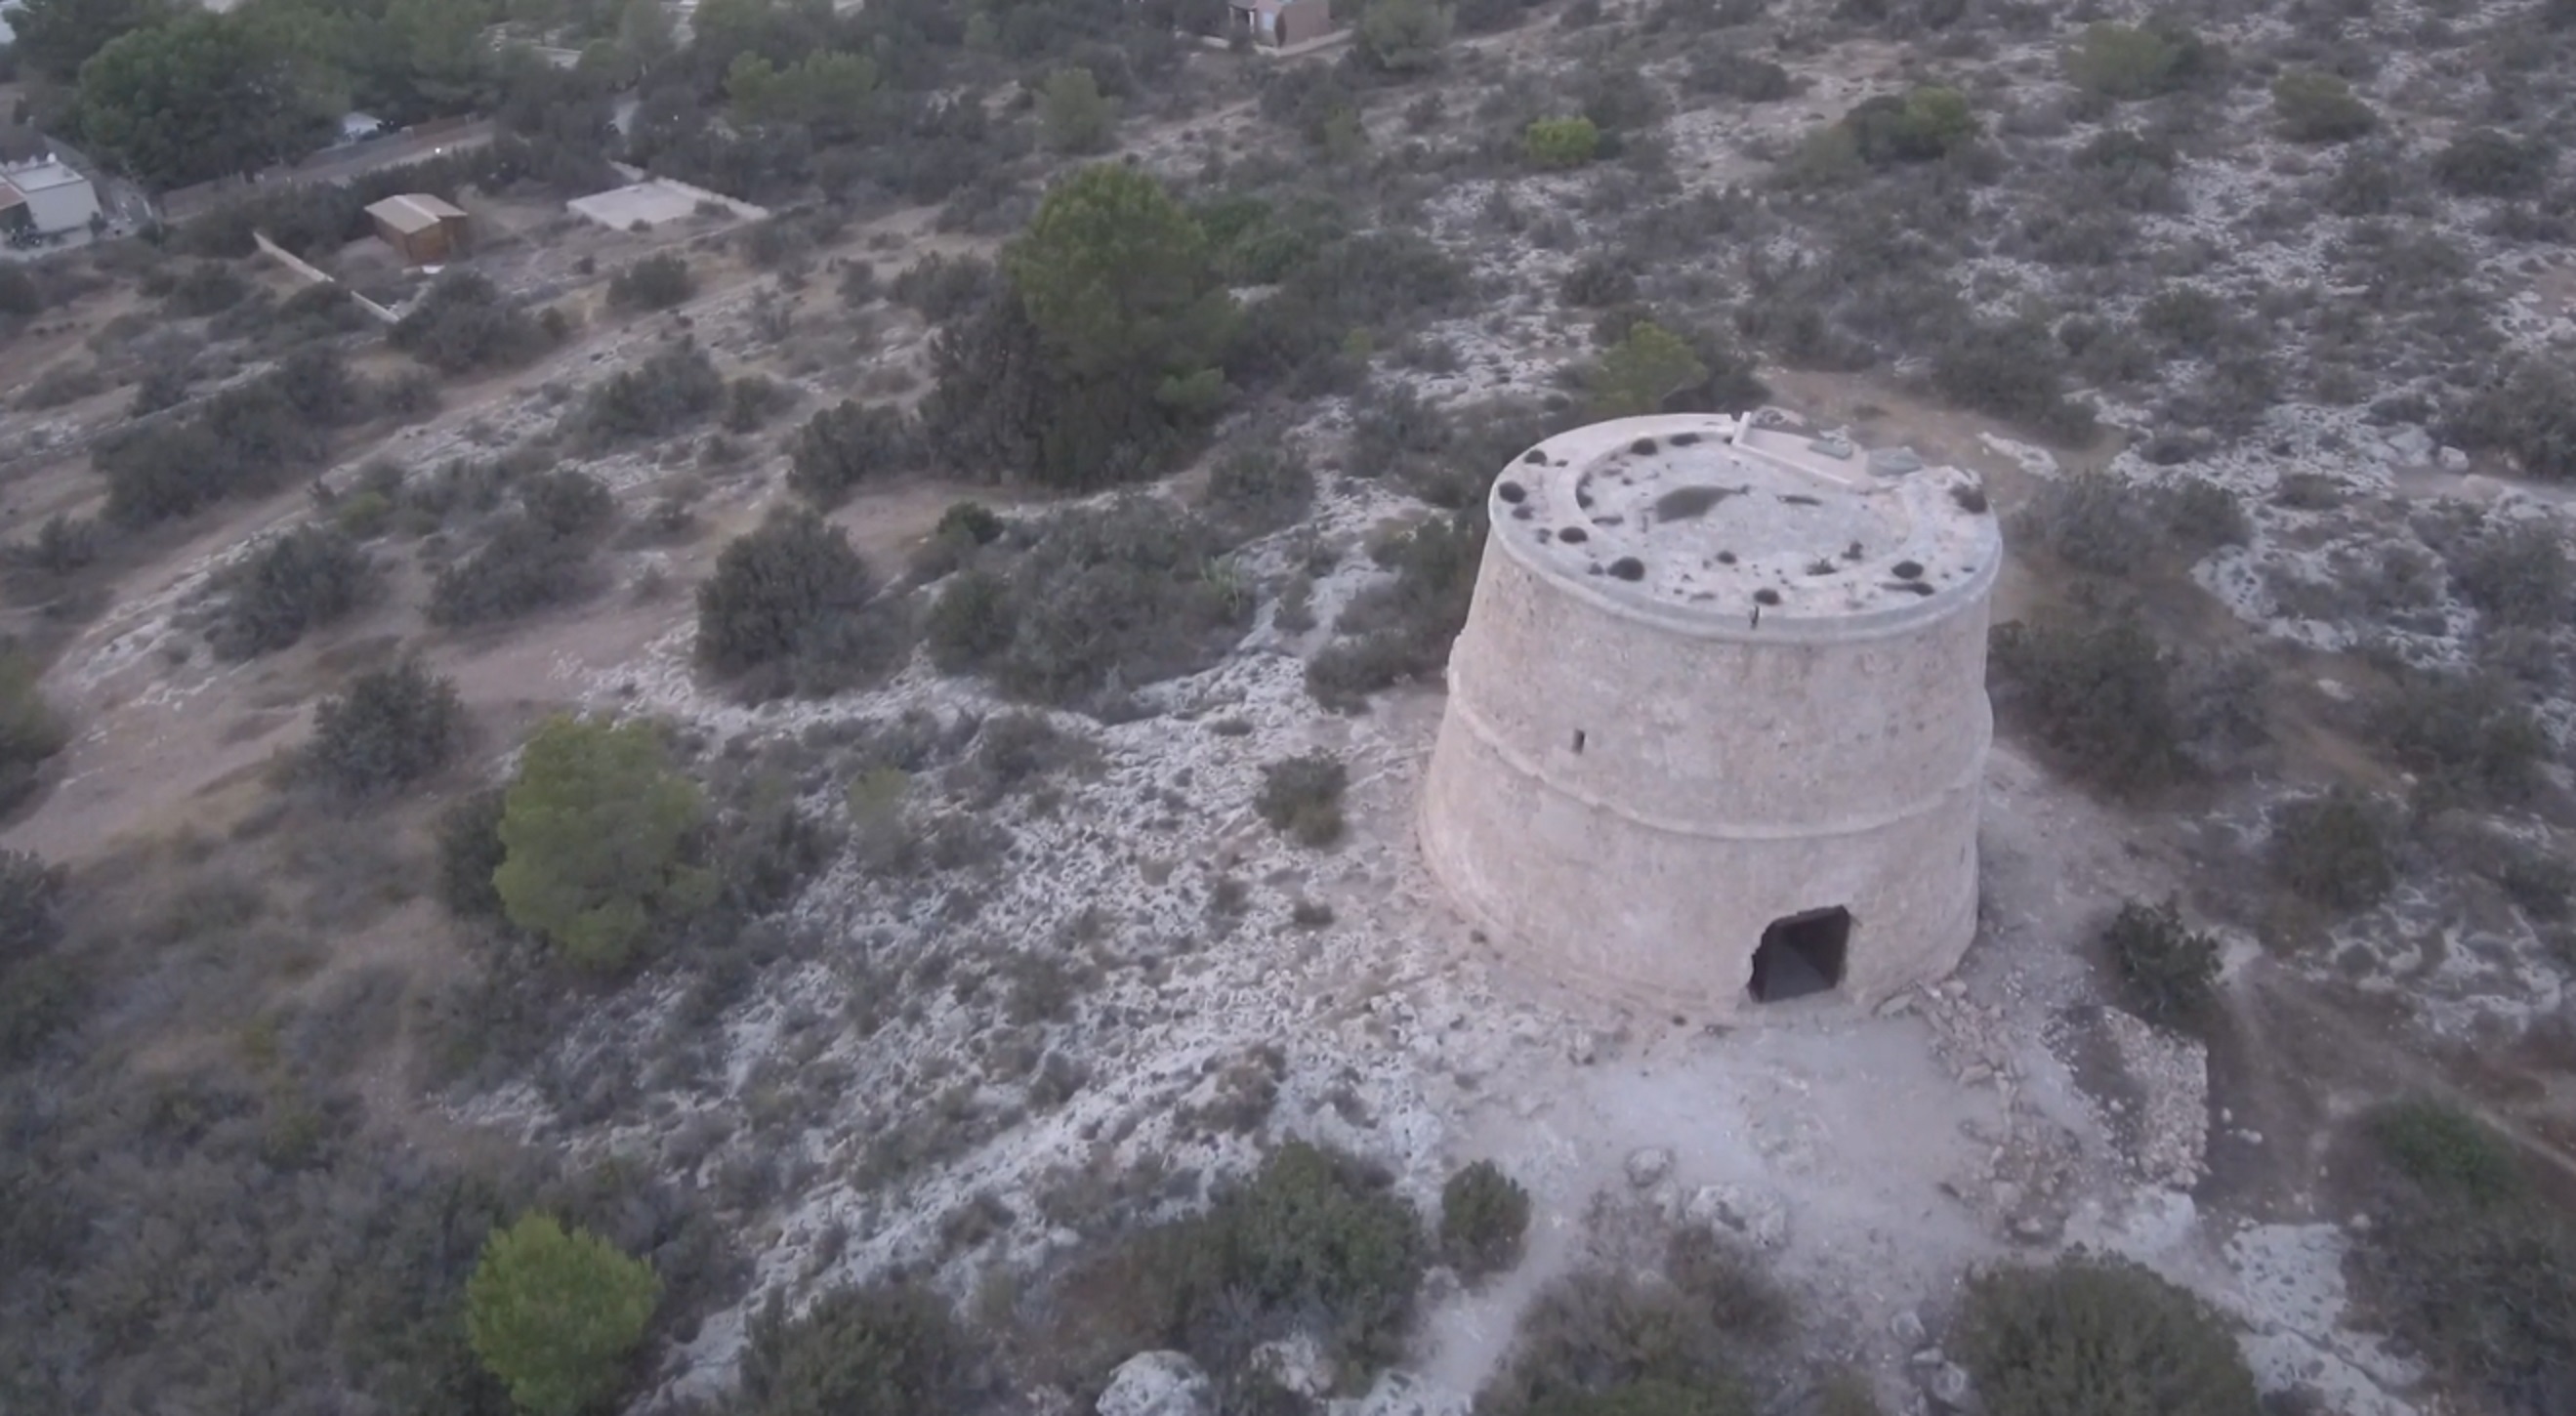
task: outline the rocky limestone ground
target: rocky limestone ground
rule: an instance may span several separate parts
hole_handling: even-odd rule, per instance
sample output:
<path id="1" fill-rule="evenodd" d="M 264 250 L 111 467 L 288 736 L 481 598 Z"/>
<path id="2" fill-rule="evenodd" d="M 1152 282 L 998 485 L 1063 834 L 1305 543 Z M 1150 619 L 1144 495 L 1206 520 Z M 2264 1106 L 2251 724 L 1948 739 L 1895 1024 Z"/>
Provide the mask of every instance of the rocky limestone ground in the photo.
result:
<path id="1" fill-rule="evenodd" d="M 993 867 L 942 876 L 937 889 L 890 889 L 850 857 L 827 871 L 792 912 L 816 946 L 760 978 L 710 1027 L 676 983 L 639 982 L 549 1052 L 536 1080 L 455 1097 L 455 1115 L 594 1157 L 629 1156 L 723 1187 L 744 1167 L 769 1177 L 737 1219 L 758 1260 L 752 1294 L 670 1357 L 661 1393 L 671 1399 L 724 1385 L 749 1313 L 774 1288 L 799 1296 L 903 1266 L 928 1269 L 962 1299 L 999 1270 L 1027 1272 L 1082 1242 L 1106 1177 L 1152 1176 L 1127 1210 L 1138 1220 L 1180 1212 L 1283 1137 L 1325 1141 L 1385 1164 L 1427 1212 L 1451 1166 L 1491 1157 L 1537 1200 L 1529 1258 L 1484 1289 L 1439 1288 L 1410 1365 L 1350 1412 L 1460 1411 L 1507 1344 L 1519 1309 L 1548 1278 L 1598 1254 L 1596 1211 L 1610 1201 L 1727 1230 L 1769 1257 L 1841 1356 L 1908 1394 L 1940 1387 L 1956 1369 L 1926 1342 L 1968 1267 L 2081 1241 L 2133 1253 L 2244 1315 L 2266 1379 L 2346 1393 L 2355 1411 L 2399 1410 L 2403 1372 L 2343 1328 L 2331 1233 L 2249 1223 L 2192 1207 L 2209 1107 L 2201 1048 L 2108 1008 L 2079 945 L 2118 899 L 2172 889 L 2172 864 L 2128 847 L 2131 827 L 2005 747 L 1991 759 L 1983 932 L 1960 976 L 1860 1015 L 1828 1006 L 1739 1029 L 1599 1008 L 1508 967 L 1447 908 L 1414 849 L 1413 805 L 1440 705 L 1436 692 L 1404 690 L 1351 719 L 1324 713 L 1305 693 L 1297 644 L 1264 615 L 1238 653 L 1210 671 L 1145 691 L 1159 715 L 1108 727 L 1068 714 L 1054 724 L 1088 745 L 1089 765 L 981 813 L 1009 837 Z M 955 726 L 1006 706 L 918 667 L 869 695 L 748 709 L 700 690 L 678 625 L 638 663 L 593 676 L 581 696 L 598 709 L 656 714 L 704 736 L 711 750 L 883 734 L 904 721 Z M 1321 747 L 1350 764 L 1349 839 L 1324 853 L 1294 847 L 1252 815 L 1262 764 Z M 1340 483 L 1309 529 L 1352 536 L 1403 509 L 1372 484 Z M 1373 571 L 1355 557 L 1317 587 L 1322 617 Z M 837 811 L 842 771 L 806 778 L 815 811 Z M 612 1102 L 583 1099 L 581 1078 L 642 1077 Z M 694 1039 L 713 1054 L 682 1070 L 656 1061 Z"/>

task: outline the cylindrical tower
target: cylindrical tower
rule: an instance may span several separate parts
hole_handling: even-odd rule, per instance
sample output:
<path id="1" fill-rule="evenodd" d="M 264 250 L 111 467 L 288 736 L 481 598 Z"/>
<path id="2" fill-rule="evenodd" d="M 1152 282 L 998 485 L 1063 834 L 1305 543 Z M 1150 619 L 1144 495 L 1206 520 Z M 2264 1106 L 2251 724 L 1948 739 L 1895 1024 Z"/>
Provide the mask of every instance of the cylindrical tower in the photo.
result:
<path id="1" fill-rule="evenodd" d="M 1449 657 L 1447 707 L 1428 774 L 1420 829 L 1429 866 L 1465 911 L 1519 962 L 1591 992 L 1711 1018 L 1830 989 L 1865 1005 L 1951 970 L 1972 940 L 1977 914 L 1977 817 L 1991 718 L 1984 682 L 1989 602 L 2002 548 L 1976 475 L 1810 432 L 1776 409 L 1745 416 L 1667 415 L 1602 422 L 1545 440 L 1500 474 L 1471 614 Z"/>

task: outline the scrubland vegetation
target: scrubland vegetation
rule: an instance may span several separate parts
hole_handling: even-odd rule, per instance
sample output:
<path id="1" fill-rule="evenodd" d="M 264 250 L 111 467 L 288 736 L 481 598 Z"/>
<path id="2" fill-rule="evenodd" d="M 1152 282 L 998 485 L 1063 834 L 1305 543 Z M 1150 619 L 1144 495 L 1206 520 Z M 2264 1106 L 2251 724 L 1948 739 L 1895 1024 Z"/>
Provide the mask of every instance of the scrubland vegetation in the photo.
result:
<path id="1" fill-rule="evenodd" d="M 2576 581 L 2555 503 L 2409 492 L 2396 472 L 2562 485 L 2576 474 L 2558 251 L 2576 231 L 2568 6 L 2192 5 L 2114 19 L 2013 4 L 1365 0 L 1346 43 L 1285 62 L 1222 47 L 1216 3 L 702 0 L 682 44 L 664 6 L 569 0 L 26 0 L 6 64 L 29 120 L 155 195 L 310 157 L 352 107 L 401 125 L 484 114 L 495 138 L 336 184 L 247 183 L 127 238 L 0 264 L 0 352 L 18 359 L 0 670 L 0 807 L 25 824 L 70 786 L 65 749 L 151 694 L 48 667 L 154 664 L 239 710 L 199 751 L 293 720 L 292 740 L 59 861 L 0 851 L 0 1409 L 590 1413 L 659 1392 L 710 1319 L 755 1298 L 738 1368 L 706 1408 L 760 1415 L 1000 1411 L 1039 1384 L 1087 1405 L 1138 1351 L 1187 1353 L 1220 1412 L 1309 1413 L 1404 1361 L 1451 1279 L 1493 1293 L 1528 1255 L 1541 1198 L 1491 1160 L 1411 1178 L 1296 1134 L 1277 1050 L 1170 1062 L 1207 1082 L 1149 1164 L 1111 1166 L 1135 1121 L 1067 1123 L 1070 1177 L 951 1195 L 925 1246 L 880 1248 L 908 1191 L 1081 1097 L 1107 1059 L 1067 1029 L 1108 967 L 1108 912 L 1048 934 L 987 903 L 1114 789 L 1179 822 L 1212 801 L 1245 829 L 1171 853 L 1146 833 L 1093 846 L 1205 878 L 1142 947 L 1160 982 L 1267 928 L 1329 938 L 1335 890 L 1370 871 L 1371 724 L 1342 722 L 1435 689 L 1473 592 L 1494 473 L 1541 437 L 1596 417 L 1750 407 L 1788 386 L 1897 441 L 1917 427 L 1992 470 L 2026 604 L 1989 642 L 2002 741 L 2123 820 L 2211 823 L 2185 846 L 2223 886 L 2123 900 L 2079 936 L 2118 1005 L 2221 1056 L 2259 1030 L 2220 965 L 2229 926 L 2260 935 L 2263 974 L 2473 917 L 2468 957 L 2529 935 L 2575 969 L 2566 754 Z M 2421 1098 L 2372 1109 L 2340 1136 L 2357 1311 L 2428 1368 L 2431 1399 L 2530 1414 L 2576 1409 L 2576 1242 L 2550 1173 L 2473 1115 Z M 1838 1295 L 1790 1292 L 1734 1236 L 1595 1213 L 1582 1249 L 1541 1279 L 1475 1406 L 1489 1416 L 1698 1416 L 1882 1409 L 1832 1333 Z M 1937 1340 L 1989 1413 L 2257 1411 L 2230 1319 L 2147 1269 L 2082 1253 L 1972 1274 Z M 1189 687 L 1256 654 L 1282 655 L 1319 725 L 1203 776 L 1133 772 L 1115 727 L 1251 738 L 1255 724 Z M 479 249 L 433 279 L 354 254 L 368 201 L 426 190 L 473 207 Z M 612 161 L 773 209 L 608 233 L 559 205 L 624 181 Z M 545 678 L 567 623 L 661 616 L 671 681 Z M 775 1253 L 785 1201 L 833 1186 L 844 1216 Z M 815 1114 L 857 1098 L 891 1119 L 825 1157 Z M 1304 1338 L 1330 1379 L 1292 1391 L 1266 1347 Z M 348 280 L 290 287 L 253 233 Z M 924 536 L 892 532 L 917 495 L 948 506 Z M 174 635 L 117 616 L 166 594 Z M 846 987 L 828 1011 L 781 983 Z"/>

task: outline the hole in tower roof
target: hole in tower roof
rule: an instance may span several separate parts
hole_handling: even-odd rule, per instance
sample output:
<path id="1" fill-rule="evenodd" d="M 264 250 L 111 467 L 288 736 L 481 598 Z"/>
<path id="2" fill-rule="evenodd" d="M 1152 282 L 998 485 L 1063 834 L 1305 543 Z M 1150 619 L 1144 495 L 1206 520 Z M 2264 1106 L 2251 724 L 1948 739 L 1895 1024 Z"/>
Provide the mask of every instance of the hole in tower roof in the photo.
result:
<path id="1" fill-rule="evenodd" d="M 1644 566 L 1637 557 L 1621 557 L 1610 564 L 1608 573 L 1619 579 L 1632 582 L 1642 580 L 1644 573 Z"/>
<path id="2" fill-rule="evenodd" d="M 1756 590 L 1753 597 L 1757 604 L 1768 606 L 1775 606 L 1782 602 L 1779 592 L 1767 586 Z"/>
<path id="3" fill-rule="evenodd" d="M 1658 519 L 1668 521 L 1688 520 L 1702 516 L 1728 497 L 1739 493 L 1744 489 L 1705 485 L 1675 487 L 1662 494 L 1654 503 L 1653 509 Z"/>
<path id="4" fill-rule="evenodd" d="M 1588 541 L 1588 534 L 1582 527 L 1568 527 L 1563 529 L 1558 533 L 1559 539 L 1567 543 L 1578 544 Z"/>
<path id="5" fill-rule="evenodd" d="M 1658 451 L 1658 444 L 1655 438 L 1649 437 L 1643 437 L 1632 442 L 1629 449 L 1631 453 L 1640 456 L 1647 456 L 1652 455 Z"/>
<path id="6" fill-rule="evenodd" d="M 1497 493 L 1504 502 L 1516 505 L 1522 502 L 1527 495 L 1526 490 L 1521 484 L 1510 480 L 1504 480 L 1498 484 Z"/>

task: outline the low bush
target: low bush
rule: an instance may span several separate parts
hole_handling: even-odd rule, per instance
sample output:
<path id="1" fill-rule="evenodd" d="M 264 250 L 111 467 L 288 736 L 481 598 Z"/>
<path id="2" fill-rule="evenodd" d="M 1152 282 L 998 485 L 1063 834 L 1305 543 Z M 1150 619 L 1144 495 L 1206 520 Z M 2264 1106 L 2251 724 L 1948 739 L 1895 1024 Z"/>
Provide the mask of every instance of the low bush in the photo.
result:
<path id="1" fill-rule="evenodd" d="M 2511 804 L 2526 799 L 2539 783 L 2540 766 L 2551 750 L 2547 734 L 2509 685 L 2490 676 L 2411 670 L 2373 708 L 2369 723 L 2375 735 L 2418 780 L 2416 794 L 2423 803 Z"/>
<path id="2" fill-rule="evenodd" d="M 2090 93 L 2114 101 L 2139 101 L 2176 91 L 2213 76 L 2224 64 L 2223 54 L 2176 20 L 2160 17 L 2140 27 L 2099 21 L 2089 26 L 2067 56 L 2068 78 Z"/>
<path id="3" fill-rule="evenodd" d="M 1743 1372 L 1762 1361 L 1788 1319 L 1786 1302 L 1744 1254 L 1696 1228 L 1674 1235 L 1661 1274 L 1623 1270 L 1580 1270 L 1553 1281 L 1523 1311 L 1512 1348 L 1499 1371 L 1478 1395 L 1475 1409 L 1486 1416 L 1554 1416 L 1562 1411 L 1601 1416 L 1750 1416 L 1756 1408 Z"/>
<path id="4" fill-rule="evenodd" d="M 505 790 L 494 786 L 459 798 L 440 814 L 436 829 L 438 849 L 438 890 L 440 900 L 455 917 L 471 920 L 500 920 L 506 909 L 494 884 L 494 875 L 507 856 L 498 831 L 507 805 Z"/>
<path id="5" fill-rule="evenodd" d="M 1930 383 L 1942 396 L 1963 407 L 2013 421 L 2056 441 L 2073 445 L 2089 441 L 2097 430 L 2091 409 L 2065 396 L 2051 334 L 2034 322 L 1999 325 L 1970 325 L 1954 333 L 1931 353 Z"/>
<path id="6" fill-rule="evenodd" d="M 1603 419 L 1645 415 L 1663 410 L 1677 395 L 1707 383 L 1711 371 L 1689 344 L 1650 320 L 1637 320 L 1586 374 L 1585 383 L 1591 415 Z"/>
<path id="7" fill-rule="evenodd" d="M 1592 119 L 1580 115 L 1571 117 L 1543 118 L 1532 121 L 1523 134 L 1523 151 L 1533 164 L 1543 168 L 1562 169 L 1582 166 L 1592 161 L 1600 146 L 1602 135 Z"/>
<path id="8" fill-rule="evenodd" d="M 604 528 L 614 516 L 615 501 L 607 486 L 592 474 L 575 470 L 558 469 L 530 476 L 518 486 L 519 501 L 528 520 L 556 538 L 585 537 Z"/>
<path id="9" fill-rule="evenodd" d="M 2108 472 L 2071 474 L 2045 482 L 2012 522 L 2016 537 L 2041 546 L 2071 568 L 2093 574 L 2122 577 L 2140 570 L 2160 549 L 2178 549 L 2194 557 L 2222 545 L 2243 543 L 2251 534 L 2251 520 L 2233 494 L 2208 480 L 2188 476 L 2162 485 L 2139 484 Z"/>
<path id="10" fill-rule="evenodd" d="M 2576 480 L 2576 372 L 2555 361 L 2532 359 L 2517 362 L 2502 379 L 2473 396 L 2453 423 L 2453 435 L 2466 446 L 2498 448 L 2523 474 L 2546 480 Z"/>
<path id="11" fill-rule="evenodd" d="M 337 528 L 306 526 L 270 538 L 251 558 L 224 577 L 227 593 L 208 637 L 220 657 L 242 659 L 291 646 L 307 632 L 347 614 L 361 602 L 372 583 L 373 568 L 363 549 Z"/>
<path id="12" fill-rule="evenodd" d="M 1219 457 L 1210 471 L 1201 507 L 1210 520 L 1223 528 L 1228 539 L 1238 541 L 1273 532 L 1302 520 L 1314 502 L 1315 478 L 1302 459 L 1287 451 L 1262 448 L 1237 450 Z"/>
<path id="13" fill-rule="evenodd" d="M 864 482 L 918 470 L 925 462 L 928 448 L 910 416 L 892 405 L 866 405 L 847 400 L 817 412 L 799 431 L 790 448 L 789 486 L 816 506 L 835 506 Z"/>
<path id="14" fill-rule="evenodd" d="M 51 949 L 63 936 L 61 908 L 67 873 L 60 867 L 49 865 L 33 853 L 0 849 L 0 967 L 30 959 Z"/>
<path id="15" fill-rule="evenodd" d="M 1963 94 L 1953 88 L 1925 86 L 1914 88 L 1903 96 L 1881 95 L 1865 100 L 1847 113 L 1837 126 L 1847 135 L 1858 160 L 1871 167 L 1938 160 L 1964 148 L 1977 139 L 1980 128 Z"/>
<path id="16" fill-rule="evenodd" d="M 1101 507 L 1063 511 L 1048 519 L 1035 542 L 1004 571 L 969 570 L 949 585 L 930 614 L 928 629 L 933 659 L 948 671 L 989 672 L 1004 693 L 1033 701 L 1105 711 L 1121 705 L 1127 689 L 1203 668 L 1235 640 L 1249 616 L 1252 597 L 1220 555 L 1223 539 L 1205 523 L 1154 498 L 1136 497 Z"/>
<path id="17" fill-rule="evenodd" d="M 773 417 L 793 406 L 797 399 L 795 388 L 759 374 L 748 374 L 730 381 L 726 386 L 721 424 L 729 432 L 745 435 L 755 433 Z"/>
<path id="18" fill-rule="evenodd" d="M 2369 1228 L 2359 1229 L 2349 1267 L 2357 1294 L 2455 1391 L 2505 1416 L 2553 1416 L 2576 1403 L 2576 1226 L 2539 1194 L 2510 1143 L 2476 1118 L 2435 1100 L 2413 1099 L 2387 1104 L 2365 1118 Z"/>
<path id="19" fill-rule="evenodd" d="M 667 252 L 640 259 L 611 276 L 606 297 L 611 308 L 629 312 L 667 309 L 689 300 L 696 292 L 696 280 L 682 256 Z"/>
<path id="20" fill-rule="evenodd" d="M 344 695 L 325 699 L 316 710 L 315 734 L 305 750 L 306 768 L 328 788 L 346 797 L 361 797 L 384 793 L 427 778 L 449 764 L 462 738 L 466 716 L 451 679 L 433 675 L 416 663 L 406 662 L 396 667 L 361 675 Z"/>
<path id="21" fill-rule="evenodd" d="M 544 323 L 506 299 L 488 277 L 466 268 L 443 272 L 393 327 L 388 337 L 395 348 L 448 375 L 515 366 L 536 358 L 556 341 Z"/>
<path id="22" fill-rule="evenodd" d="M 503 517 L 483 546 L 465 559 L 440 571 L 433 582 L 426 615 L 432 624 L 450 628 L 464 628 L 507 620 L 574 599 L 588 581 L 589 545 L 580 537 L 559 535 L 530 516 Z"/>
<path id="23" fill-rule="evenodd" d="M 2352 93 L 2344 79 L 2316 70 L 2294 70 L 2282 73 L 2272 84 L 2273 105 L 2283 136 L 2294 142 L 2313 144 L 2343 143 L 2368 135 L 2377 125 L 2377 113 Z"/>
<path id="24" fill-rule="evenodd" d="M 2283 804 L 2274 814 L 2268 860 L 2273 876 L 2296 893 L 2320 905 L 2346 912 L 2369 908 L 2383 899 L 2396 881 L 2391 829 L 2382 812 L 2361 794 L 2340 788 L 2320 796 Z"/>
<path id="25" fill-rule="evenodd" d="M 2118 969 L 2130 1007 L 2149 1022 L 2187 1026 L 2205 1017 L 2216 1000 L 2221 951 L 2214 936 L 2187 928 L 2176 903 L 2170 899 L 2159 906 L 2126 899 L 2102 933 L 2102 941 Z"/>
<path id="26" fill-rule="evenodd" d="M 1804 83 L 1779 64 L 1731 48 L 1701 47 L 1694 50 L 1686 78 L 1687 86 L 1700 93 L 1752 103 L 1777 102 L 1804 91 Z"/>
<path id="27" fill-rule="evenodd" d="M 774 515 L 765 525 L 734 540 L 723 549 L 708 580 L 699 587 L 696 650 L 699 660 L 718 674 L 736 674 L 812 651 L 834 622 L 853 614 L 872 592 L 870 577 L 843 529 L 830 525 L 808 509 Z"/>
<path id="28" fill-rule="evenodd" d="M 580 411 L 579 428 L 595 444 L 603 446 L 628 439 L 666 437 L 713 415 L 724 398 L 725 383 L 703 350 L 691 339 L 662 347 L 640 365 L 615 374 L 592 389 Z"/>
<path id="29" fill-rule="evenodd" d="M 2493 129 L 2479 128 L 2457 136 L 2434 156 L 2430 169 L 2436 182 L 2454 195 L 2496 198 L 2513 198 L 2533 195 L 2545 184 L 2555 164 L 2555 155 L 2544 142 L 2523 143 Z"/>
<path id="30" fill-rule="evenodd" d="M 777 1291 L 749 1323 L 741 1373 L 740 1416 L 903 1416 L 960 1409 L 967 1403 L 980 1354 L 942 1300 L 916 1287 L 882 1284 L 827 1291 L 794 1320 L 787 1316 L 783 1293 Z"/>
<path id="31" fill-rule="evenodd" d="M 467 1285 L 466 1321 L 471 1345 L 485 1366 L 508 1386 L 515 1405 L 528 1416 L 575 1416 L 602 1403 L 623 1384 L 626 1360 L 641 1342 L 662 1290 L 650 1267 L 584 1230 L 567 1231 L 551 1215 L 531 1214 L 490 1235 Z"/>
<path id="32" fill-rule="evenodd" d="M 918 311 L 933 324 L 942 324 L 979 307 L 998 288 L 999 274 L 990 262 L 972 255 L 951 257 L 935 252 L 902 269 L 888 286 L 893 299 Z"/>
<path id="33" fill-rule="evenodd" d="M 2183 717 L 2171 693 L 2176 661 L 2135 617 L 2120 615 L 2099 621 L 2007 622 L 1990 635 L 1990 667 L 1999 713 L 2033 736 L 2070 771 L 2118 793 L 2139 793 L 2171 784 L 2189 773 Z"/>
<path id="34" fill-rule="evenodd" d="M 13 641 L 0 640 L 0 812 L 13 808 L 34 790 L 40 765 L 69 744 L 68 727 L 43 696 L 39 684 L 43 667 Z"/>
<path id="35" fill-rule="evenodd" d="M 1488 1159 L 1459 1167 L 1444 1184 L 1441 1200 L 1440 1241 L 1443 1254 L 1459 1273 L 1471 1279 L 1512 1268 L 1520 1258 L 1531 1214 L 1531 1200 L 1526 1190 Z"/>
<path id="36" fill-rule="evenodd" d="M 128 431 L 97 444 L 91 459 L 109 487 L 103 518 L 122 525 L 138 526 L 183 516 L 235 494 L 270 489 L 288 477 L 315 467 L 327 452 L 327 428 L 289 397 L 280 377 L 268 375 L 213 395 L 187 414 Z"/>
<path id="37" fill-rule="evenodd" d="M 1304 846 L 1322 848 L 1336 843 L 1344 833 L 1342 798 L 1348 782 L 1347 767 L 1337 758 L 1320 751 L 1264 765 L 1262 789 L 1255 801 L 1255 810 L 1267 824 Z"/>
<path id="38" fill-rule="evenodd" d="M 2547 520 L 2525 520 L 2487 529 L 2447 558 L 2448 573 L 2461 596 L 2495 625 L 2546 628 L 2566 623 L 2576 608 L 2576 562 L 2572 564 L 2560 532 Z"/>
<path id="39" fill-rule="evenodd" d="M 1971 1372 L 1984 1411 L 1994 1416 L 2065 1416 L 2076 1411 L 2108 1416 L 2259 1416 L 2263 1409 L 2254 1381 L 2224 1316 L 2196 1295 L 2123 1258 L 2089 1256 L 2080 1251 L 2045 1268 L 2002 1268 L 1971 1280 L 1956 1330 L 1944 1346 Z"/>
<path id="40" fill-rule="evenodd" d="M 1336 1346 L 1371 1368 L 1394 1359 L 1410 1327 L 1417 1287 L 1429 1256 L 1418 1214 L 1390 1188 L 1387 1177 L 1345 1155 L 1293 1140 L 1275 1150 L 1246 1187 L 1222 1200 L 1207 1218 L 1222 1256 L 1223 1279 L 1276 1312 L 1316 1311 L 1328 1316 Z"/>
<path id="41" fill-rule="evenodd" d="M 1465 622 L 1488 530 L 1480 508 L 1471 508 L 1448 516 L 1430 518 L 1381 550 L 1380 565 L 1395 571 L 1393 582 L 1370 586 L 1357 593 L 1334 624 L 1338 638 L 1310 659 L 1305 676 L 1308 690 L 1319 702 L 1344 712 L 1364 707 L 1367 693 L 1437 672 L 1446 664 L 1450 646 Z"/>

